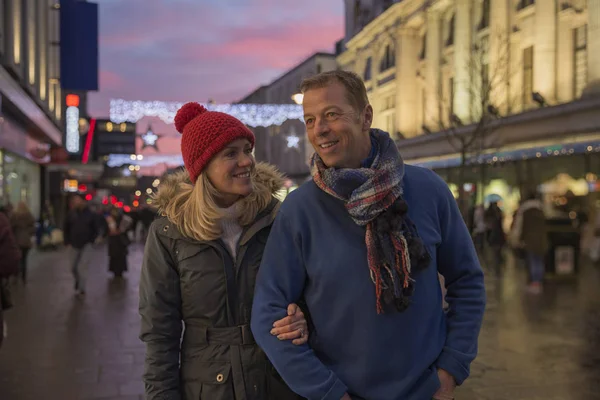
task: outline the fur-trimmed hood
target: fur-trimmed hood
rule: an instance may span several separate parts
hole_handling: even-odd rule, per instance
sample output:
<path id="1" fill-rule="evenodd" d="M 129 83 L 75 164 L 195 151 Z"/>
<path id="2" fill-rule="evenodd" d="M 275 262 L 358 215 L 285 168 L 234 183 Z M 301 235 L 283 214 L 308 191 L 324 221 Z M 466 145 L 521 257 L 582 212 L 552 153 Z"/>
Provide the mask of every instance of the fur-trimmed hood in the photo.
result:
<path id="1" fill-rule="evenodd" d="M 191 181 L 188 172 L 184 170 L 170 175 L 163 179 L 154 198 L 154 207 L 158 209 L 159 213 L 163 211 L 171 201 L 182 189 L 181 185 L 186 184 L 190 185 Z M 260 162 L 256 164 L 253 173 L 253 181 L 255 185 L 255 190 L 262 191 L 268 191 L 274 196 L 277 192 L 283 188 L 284 177 L 276 168 L 269 164 Z M 258 194 L 254 192 L 241 201 L 251 201 Z"/>

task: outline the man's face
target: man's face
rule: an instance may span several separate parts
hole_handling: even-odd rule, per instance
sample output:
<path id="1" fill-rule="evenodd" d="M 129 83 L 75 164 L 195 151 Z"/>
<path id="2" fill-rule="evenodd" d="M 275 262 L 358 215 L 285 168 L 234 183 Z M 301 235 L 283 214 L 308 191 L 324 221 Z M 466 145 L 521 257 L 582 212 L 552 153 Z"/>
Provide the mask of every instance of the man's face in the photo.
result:
<path id="1" fill-rule="evenodd" d="M 339 83 L 332 83 L 324 87 L 307 90 L 304 94 L 303 102 L 304 116 L 308 138 L 315 150 L 327 167 L 344 168 L 358 168 L 363 160 L 368 157 L 370 146 L 369 130 L 371 126 L 373 113 L 370 104 L 363 110 L 358 110 L 349 102 L 345 87 Z"/>

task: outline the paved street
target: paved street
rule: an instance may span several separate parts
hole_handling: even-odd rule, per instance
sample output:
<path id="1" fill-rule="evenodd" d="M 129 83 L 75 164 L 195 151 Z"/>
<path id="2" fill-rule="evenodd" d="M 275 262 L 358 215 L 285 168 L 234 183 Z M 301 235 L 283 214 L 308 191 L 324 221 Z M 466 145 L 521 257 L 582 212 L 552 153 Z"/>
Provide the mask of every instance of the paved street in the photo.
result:
<path id="1" fill-rule="evenodd" d="M 138 339 L 137 289 L 142 249 L 140 245 L 133 245 L 129 259 L 130 271 L 123 281 L 113 281 L 106 269 L 107 262 L 105 248 L 95 249 L 94 264 L 90 266 L 87 297 L 81 301 L 73 296 L 73 283 L 63 252 L 32 253 L 30 280 L 26 287 L 19 286 L 14 293 L 16 307 L 6 315 L 9 325 L 9 337 L 0 351 L 0 400 L 65 400 L 92 399 L 135 400 L 142 399 L 143 388 L 140 379 L 145 351 Z M 536 400 L 600 400 L 600 269 L 585 265 L 578 280 L 570 281 L 553 281 L 549 283 L 543 296 L 536 297 L 523 293 L 523 270 L 510 263 L 500 279 L 488 273 L 488 308 L 480 342 L 479 356 L 472 368 L 472 376 L 457 393 L 457 400 L 519 399 Z"/>

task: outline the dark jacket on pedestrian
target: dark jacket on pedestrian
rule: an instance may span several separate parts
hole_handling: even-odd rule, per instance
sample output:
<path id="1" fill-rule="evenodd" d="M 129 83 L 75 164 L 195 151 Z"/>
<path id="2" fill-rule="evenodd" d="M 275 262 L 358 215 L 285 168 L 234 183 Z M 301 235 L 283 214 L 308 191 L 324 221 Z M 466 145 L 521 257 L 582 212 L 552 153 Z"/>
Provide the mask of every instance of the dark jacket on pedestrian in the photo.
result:
<path id="1" fill-rule="evenodd" d="M 2 345 L 3 337 L 2 328 L 3 330 L 3 311 L 9 307 L 10 295 L 7 290 L 3 281 L 18 272 L 19 263 L 21 255 L 13 234 L 11 228 L 9 220 L 5 214 L 0 211 L 0 346 Z"/>
<path id="2" fill-rule="evenodd" d="M 504 217 L 502 212 L 500 208 L 495 204 L 491 204 L 485 212 L 484 216 L 487 228 L 487 240 L 490 246 L 497 247 L 503 247 L 506 243 L 506 236 L 503 227 L 503 221 Z"/>
<path id="3" fill-rule="evenodd" d="M 147 345 L 144 379 L 147 400 L 282 400 L 298 398 L 278 378 L 263 352 L 255 342 L 249 326 L 256 277 L 269 232 L 280 203 L 273 197 L 269 205 L 258 214 L 253 222 L 244 227 L 238 243 L 235 262 L 223 240 L 200 241 L 184 236 L 178 226 L 164 216 L 153 222 L 147 239 L 140 283 L 141 340 Z M 190 181 L 187 172 L 181 172 L 163 180 L 154 205 L 163 210 L 181 190 L 181 185 Z M 259 164 L 256 169 L 258 189 L 275 194 L 282 186 L 281 176 L 272 168 Z M 239 202 L 253 201 L 247 198 Z"/>
<path id="4" fill-rule="evenodd" d="M 516 221 L 520 224 L 520 238 L 523 245 L 523 249 L 527 252 L 544 257 L 549 247 L 548 238 L 548 230 L 542 204 L 539 200 L 526 200 L 519 209 L 519 213 L 522 213 L 522 221 Z"/>
<path id="5" fill-rule="evenodd" d="M 77 249 L 81 249 L 87 244 L 94 242 L 98 234 L 98 226 L 95 215 L 92 212 L 87 206 L 81 209 L 71 209 L 67 215 L 64 226 L 64 244 L 69 245 Z"/>
<path id="6" fill-rule="evenodd" d="M 17 243 L 20 248 L 28 249 L 32 247 L 32 237 L 35 233 L 35 219 L 33 215 L 28 211 L 24 212 L 16 211 L 11 215 L 10 220 L 13 232 Z"/>

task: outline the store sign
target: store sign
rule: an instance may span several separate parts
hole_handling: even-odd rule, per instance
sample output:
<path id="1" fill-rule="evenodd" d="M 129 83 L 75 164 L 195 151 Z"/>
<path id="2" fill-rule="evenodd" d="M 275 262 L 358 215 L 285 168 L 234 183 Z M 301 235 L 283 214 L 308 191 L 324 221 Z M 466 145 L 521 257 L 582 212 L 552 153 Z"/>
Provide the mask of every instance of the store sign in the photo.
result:
<path id="1" fill-rule="evenodd" d="M 78 181 L 73 179 L 65 179 L 63 185 L 63 189 L 65 192 L 76 193 L 78 192 Z"/>
<path id="2" fill-rule="evenodd" d="M 79 153 L 80 149 L 79 117 L 79 96 L 74 94 L 68 94 L 66 97 L 66 103 L 67 107 L 66 112 L 66 148 L 69 153 Z"/>

